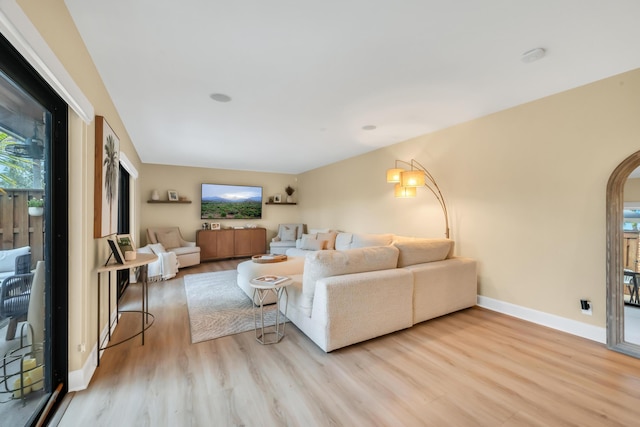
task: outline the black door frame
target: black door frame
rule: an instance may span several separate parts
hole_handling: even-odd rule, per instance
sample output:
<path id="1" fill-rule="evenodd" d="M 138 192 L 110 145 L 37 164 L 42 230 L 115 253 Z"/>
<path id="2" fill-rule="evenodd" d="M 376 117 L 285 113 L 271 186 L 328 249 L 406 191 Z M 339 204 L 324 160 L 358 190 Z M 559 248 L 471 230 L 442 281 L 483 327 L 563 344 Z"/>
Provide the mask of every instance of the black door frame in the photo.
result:
<path id="1" fill-rule="evenodd" d="M 50 361 L 50 366 L 46 366 L 48 382 L 46 387 L 56 399 L 49 414 L 53 414 L 68 389 L 68 252 L 68 235 L 69 231 L 68 218 L 68 106 L 47 83 L 0 33 L 0 70 L 51 112 L 51 143 L 45 147 L 45 163 L 47 170 L 45 177 L 45 201 L 45 211 L 44 215 L 45 227 L 45 247 L 44 252 L 46 276 L 45 284 L 45 330 L 49 331 L 45 344 L 45 355 Z M 35 424 L 45 408 L 44 404 L 30 420 L 31 426 Z M 60 385 L 60 391 L 54 393 Z"/>

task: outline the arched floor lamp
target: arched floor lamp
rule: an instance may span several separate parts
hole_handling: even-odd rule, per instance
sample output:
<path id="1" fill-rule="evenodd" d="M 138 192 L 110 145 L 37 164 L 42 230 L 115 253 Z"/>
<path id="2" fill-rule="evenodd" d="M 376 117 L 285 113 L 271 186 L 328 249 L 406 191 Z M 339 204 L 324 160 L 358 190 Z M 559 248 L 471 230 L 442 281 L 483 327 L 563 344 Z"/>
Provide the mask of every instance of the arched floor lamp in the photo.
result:
<path id="1" fill-rule="evenodd" d="M 396 183 L 394 194 L 396 198 L 412 198 L 416 197 L 416 189 L 423 186 L 427 187 L 434 195 L 442 208 L 445 220 L 445 234 L 446 238 L 450 238 L 450 232 L 448 218 L 448 212 L 444 198 L 434 178 L 426 169 L 426 168 L 414 159 L 412 159 L 408 162 L 401 160 L 395 160 L 395 168 L 387 170 L 387 183 Z M 399 167 L 399 165 L 406 165 L 410 170 Z"/>

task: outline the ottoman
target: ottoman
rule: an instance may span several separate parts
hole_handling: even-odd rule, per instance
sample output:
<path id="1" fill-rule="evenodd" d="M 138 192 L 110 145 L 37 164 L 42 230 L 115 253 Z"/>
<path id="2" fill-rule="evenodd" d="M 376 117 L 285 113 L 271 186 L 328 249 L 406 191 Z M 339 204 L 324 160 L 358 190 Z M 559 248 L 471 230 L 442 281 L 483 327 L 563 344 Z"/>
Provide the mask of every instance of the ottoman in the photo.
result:
<path id="1" fill-rule="evenodd" d="M 305 257 L 289 257 L 286 261 L 270 263 L 257 263 L 250 260 L 238 264 L 237 269 L 237 284 L 249 298 L 253 298 L 253 289 L 250 282 L 254 278 L 265 275 L 284 276 L 288 276 L 299 275 L 303 273 Z M 276 302 L 276 296 L 272 294 L 267 296 L 263 304 L 272 304 Z M 254 304 L 258 305 L 255 300 Z"/>

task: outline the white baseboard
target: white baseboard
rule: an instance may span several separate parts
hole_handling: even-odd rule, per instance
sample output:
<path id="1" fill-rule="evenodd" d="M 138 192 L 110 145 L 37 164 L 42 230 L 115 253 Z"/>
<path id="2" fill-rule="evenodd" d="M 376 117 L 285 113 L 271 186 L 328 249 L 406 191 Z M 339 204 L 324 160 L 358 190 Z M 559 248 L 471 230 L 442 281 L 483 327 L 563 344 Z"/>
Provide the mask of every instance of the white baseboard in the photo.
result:
<path id="1" fill-rule="evenodd" d="M 478 306 L 518 318 L 524 320 L 568 333 L 602 343 L 606 343 L 606 328 L 599 327 L 547 313 L 520 306 L 502 301 L 483 296 L 478 295 L 477 302 Z"/>
<path id="2" fill-rule="evenodd" d="M 69 384 L 68 391 L 70 392 L 83 390 L 87 388 L 94 373 L 97 367 L 96 364 L 97 361 L 96 354 L 98 347 L 96 342 L 91 350 L 91 351 L 83 366 L 80 370 L 70 371 L 68 375 L 68 380 Z M 108 323 L 113 325 L 111 332 L 113 335 L 116 325 L 115 320 L 118 315 L 117 311 L 114 311 L 111 316 L 111 321 Z M 108 325 L 106 325 L 100 335 L 101 339 L 101 343 L 106 341 L 108 332 Z M 100 356 L 105 352 L 103 349 Z"/>

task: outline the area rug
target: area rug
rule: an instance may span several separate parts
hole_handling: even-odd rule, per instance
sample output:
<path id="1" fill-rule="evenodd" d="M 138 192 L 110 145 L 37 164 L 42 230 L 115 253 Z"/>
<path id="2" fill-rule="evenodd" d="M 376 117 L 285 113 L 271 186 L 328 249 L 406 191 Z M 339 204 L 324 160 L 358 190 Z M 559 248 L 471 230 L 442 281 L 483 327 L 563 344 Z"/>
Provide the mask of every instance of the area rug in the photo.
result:
<path id="1" fill-rule="evenodd" d="M 190 324 L 192 343 L 196 343 L 252 330 L 254 329 L 254 316 L 252 300 L 236 285 L 237 275 L 236 269 L 227 271 L 204 273 L 184 276 L 184 281 Z M 275 321 L 275 304 L 264 307 L 265 325 L 273 325 Z M 284 317 L 280 315 L 281 323 Z"/>

